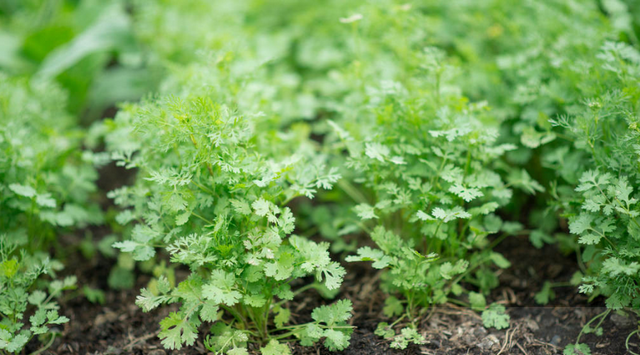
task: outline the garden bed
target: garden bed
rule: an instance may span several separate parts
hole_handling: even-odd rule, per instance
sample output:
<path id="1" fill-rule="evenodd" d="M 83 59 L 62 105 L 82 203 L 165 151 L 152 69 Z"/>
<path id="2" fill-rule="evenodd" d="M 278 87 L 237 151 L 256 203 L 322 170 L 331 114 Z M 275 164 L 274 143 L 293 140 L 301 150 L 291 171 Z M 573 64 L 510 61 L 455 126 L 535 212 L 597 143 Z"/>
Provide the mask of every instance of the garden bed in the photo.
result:
<path id="1" fill-rule="evenodd" d="M 501 286 L 492 292 L 488 300 L 506 305 L 511 318 L 510 327 L 504 330 L 484 329 L 479 313 L 451 304 L 433 307 L 420 323 L 420 331 L 428 341 L 423 345 L 410 345 L 406 350 L 394 350 L 389 347 L 389 342 L 374 334 L 377 323 L 387 320 L 382 312 L 385 297 L 378 287 L 379 273 L 362 265 L 345 262 L 348 274 L 337 298 L 351 298 L 355 312 L 350 324 L 357 326 L 348 349 L 334 354 L 430 354 L 434 355 L 455 354 L 561 354 L 564 346 L 575 341 L 583 326 L 594 316 L 606 310 L 601 299 L 589 304 L 586 298 L 570 287 L 556 289 L 556 298 L 545 307 L 536 305 L 534 295 L 545 281 L 566 282 L 576 270 L 573 256 L 565 257 L 552 246 L 538 250 L 529 246 L 526 239 L 511 238 L 503 242 L 500 249 L 514 266 L 500 274 Z M 174 351 L 164 349 L 158 338 L 158 323 L 172 311 L 172 306 L 146 314 L 134 304 L 139 288 L 145 286 L 149 279 L 147 275 L 139 275 L 134 290 L 107 290 L 105 305 L 93 304 L 82 296 L 63 303 L 63 313 L 72 320 L 62 328 L 62 335 L 45 354 L 73 353 L 78 354 L 202 354 L 207 352 L 200 338 L 192 348 Z M 603 323 L 604 333 L 600 338 L 588 333 L 582 340 L 593 349 L 592 353 L 604 355 L 625 353 L 625 337 L 637 327 L 632 319 L 614 315 Z M 77 256 L 77 267 L 71 268 L 82 283 L 97 288 L 107 289 L 106 281 L 112 264 L 109 260 L 101 258 L 92 264 Z M 298 322 L 306 322 L 313 308 L 326 302 L 314 291 L 306 291 L 287 305 Z M 321 346 L 305 347 L 295 344 L 291 347 L 294 354 L 333 354 Z M 632 349 L 639 348 L 638 341 L 631 341 Z"/>

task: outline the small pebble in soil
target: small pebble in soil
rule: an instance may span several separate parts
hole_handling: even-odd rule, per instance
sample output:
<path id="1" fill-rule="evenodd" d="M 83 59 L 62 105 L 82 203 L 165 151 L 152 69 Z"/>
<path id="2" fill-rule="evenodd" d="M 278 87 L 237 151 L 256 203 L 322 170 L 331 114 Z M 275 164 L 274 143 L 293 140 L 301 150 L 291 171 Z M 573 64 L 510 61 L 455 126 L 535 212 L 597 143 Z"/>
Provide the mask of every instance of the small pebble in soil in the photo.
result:
<path id="1" fill-rule="evenodd" d="M 561 340 L 561 337 L 558 335 L 554 335 L 552 338 L 550 343 L 555 346 L 557 347 Z"/>
<path id="2" fill-rule="evenodd" d="M 629 315 L 626 316 L 615 313 L 611 315 L 611 321 L 619 328 L 628 328 L 632 327 L 635 323 L 635 320 Z"/>

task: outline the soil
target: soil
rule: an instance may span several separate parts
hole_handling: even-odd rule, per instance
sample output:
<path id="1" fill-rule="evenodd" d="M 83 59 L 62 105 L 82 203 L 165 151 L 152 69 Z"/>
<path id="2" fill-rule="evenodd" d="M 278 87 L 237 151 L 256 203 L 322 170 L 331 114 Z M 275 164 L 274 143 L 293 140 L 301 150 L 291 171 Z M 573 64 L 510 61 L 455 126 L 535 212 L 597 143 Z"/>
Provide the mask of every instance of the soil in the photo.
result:
<path id="1" fill-rule="evenodd" d="M 427 340 L 423 345 L 411 345 L 405 350 L 390 349 L 388 341 L 373 334 L 378 322 L 389 320 L 382 314 L 384 295 L 378 290 L 379 274 L 364 263 L 345 264 L 348 269 L 347 276 L 338 298 L 350 298 L 354 305 L 354 315 L 350 323 L 358 328 L 353 332 L 350 348 L 336 354 L 438 354 L 561 354 L 564 346 L 574 341 L 585 323 L 605 310 L 601 299 L 590 303 L 572 287 L 556 289 L 556 297 L 545 307 L 536 306 L 533 297 L 545 281 L 566 282 L 576 270 L 572 256 L 566 257 L 550 246 L 539 250 L 532 248 L 526 239 L 520 240 L 515 237 L 502 243 L 500 250 L 514 265 L 500 274 L 501 287 L 494 290 L 487 301 L 503 303 L 511 317 L 510 328 L 502 330 L 484 329 L 479 313 L 451 304 L 435 307 L 421 321 L 419 330 Z M 139 288 L 146 285 L 150 276 L 139 274 L 133 290 L 107 290 L 105 305 L 93 304 L 79 296 L 63 302 L 61 313 L 72 320 L 60 329 L 62 334 L 44 354 L 207 354 L 203 343 L 207 328 L 201 329 L 201 337 L 193 347 L 176 351 L 165 350 L 157 337 L 159 321 L 172 311 L 171 306 L 149 313 L 144 313 L 134 304 Z M 593 354 L 626 354 L 625 339 L 637 326 L 637 320 L 614 314 L 603 323 L 604 333 L 599 337 L 592 334 L 582 335 L 582 341 L 590 345 Z M 100 257 L 91 262 L 75 254 L 74 268 L 69 267 L 82 283 L 94 288 L 108 289 L 106 280 L 113 261 Z M 307 318 L 313 308 L 327 302 L 312 290 L 298 296 L 288 306 L 301 323 Z M 293 354 L 332 354 L 321 346 L 308 347 L 292 344 Z M 631 350 L 640 351 L 640 339 L 630 340 Z"/>

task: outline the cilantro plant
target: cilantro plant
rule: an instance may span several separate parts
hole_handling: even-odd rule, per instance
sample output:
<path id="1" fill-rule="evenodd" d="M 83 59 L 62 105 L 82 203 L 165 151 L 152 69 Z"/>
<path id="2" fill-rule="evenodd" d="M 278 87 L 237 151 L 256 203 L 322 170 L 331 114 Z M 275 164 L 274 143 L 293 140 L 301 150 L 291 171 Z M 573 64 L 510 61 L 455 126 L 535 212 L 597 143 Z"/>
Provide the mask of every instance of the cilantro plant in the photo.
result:
<path id="1" fill-rule="evenodd" d="M 0 170 L 0 206 L 3 212 L 0 216 L 0 228 L 10 242 L 18 244 L 33 252 L 48 247 L 50 242 L 55 240 L 56 232 L 62 228 L 81 227 L 101 222 L 102 216 L 98 206 L 91 201 L 91 195 L 96 191 L 95 182 L 97 178 L 94 163 L 100 163 L 100 156 L 80 150 L 83 134 L 75 125 L 75 121 L 65 110 L 65 95 L 58 86 L 42 82 L 28 83 L 25 79 L 13 78 L 0 74 Z"/>
<path id="2" fill-rule="evenodd" d="M 136 105 L 125 106 L 114 120 L 107 123 L 107 145 L 118 165 L 138 169 L 136 184 L 115 190 L 109 194 L 124 209 L 117 218 L 119 222 L 132 225 L 129 239 L 114 245 L 138 261 L 153 259 L 159 248 L 169 254 L 172 262 L 189 266 L 191 275 L 176 285 L 161 277 L 154 290 L 143 289 L 136 303 L 147 312 L 163 304 L 181 303 L 180 308 L 161 322 L 160 337 L 165 348 L 179 349 L 186 345 L 193 345 L 198 336 L 198 328 L 202 322 L 214 323 L 204 344 L 212 351 L 220 353 L 245 353 L 249 342 L 265 345 L 262 351 L 267 354 L 287 347 L 278 344 L 298 338 L 304 346 L 323 340 L 330 351 L 347 347 L 351 328 L 346 322 L 350 317 L 351 302 L 343 301 L 316 309 L 312 315 L 313 323 L 289 326 L 289 312 L 284 303 L 306 289 L 324 287 L 337 290 L 346 271 L 329 257 L 327 243 L 316 243 L 293 234 L 295 218 L 287 204 L 298 196 L 313 197 L 317 189 L 329 189 L 339 178 L 334 169 L 327 169 L 323 157 L 308 138 L 308 130 L 292 128 L 288 133 L 277 134 L 278 122 L 270 111 L 245 111 L 238 101 L 255 76 L 261 79 L 262 67 L 254 67 L 248 77 L 229 75 L 230 68 L 237 62 L 225 59 L 229 62 L 212 68 L 204 65 L 199 68 L 209 74 L 210 86 L 194 85 L 182 87 L 181 96 L 164 96 Z M 297 280 L 312 275 L 316 281 L 295 291 Z M 239 87 L 238 94 L 228 91 L 227 84 Z"/>
<path id="3" fill-rule="evenodd" d="M 73 118 L 65 110 L 65 94 L 58 86 L 42 82 L 29 83 L 25 80 L 0 74 L 0 211 L 0 311 L 0 351 L 8 353 L 20 352 L 29 341 L 38 335 L 49 346 L 58 332 L 49 328 L 67 321 L 66 317 L 59 316 L 56 300 L 64 290 L 75 288 L 75 278 L 68 278 L 63 281 L 49 281 L 62 267 L 62 262 L 50 258 L 47 251 L 50 247 L 58 248 L 57 237 L 59 232 L 102 222 L 102 214 L 91 198 L 96 189 L 94 182 L 97 177 L 93 164 L 101 159 L 96 155 L 81 152 L 82 132 L 77 129 Z"/>
<path id="4" fill-rule="evenodd" d="M 55 280 L 49 282 L 43 275 L 55 275 L 54 270 L 59 265 L 40 255 L 30 255 L 22 249 L 19 253 L 16 245 L 8 242 L 5 235 L 0 235 L 0 354 L 20 353 L 31 340 L 38 337 L 44 342 L 41 351 L 49 347 L 59 332 L 55 327 L 70 320 L 66 317 L 59 315 L 59 307 L 57 300 L 65 290 L 75 289 L 76 277 L 68 277 L 61 281 Z M 27 317 L 28 312 L 33 315 Z"/>
<path id="5" fill-rule="evenodd" d="M 594 297 L 601 295 L 606 296 L 607 314 L 613 310 L 631 309 L 638 312 L 640 299 L 638 292 L 640 266 L 637 261 L 640 236 L 640 226 L 637 219 L 640 214 L 637 204 L 638 176 L 637 142 L 639 138 L 638 119 L 640 93 L 637 83 L 640 73 L 640 53 L 637 49 L 623 43 L 605 42 L 596 57 L 591 59 L 589 76 L 585 76 L 576 89 L 581 95 L 581 100 L 572 104 L 570 113 L 551 121 L 572 143 L 571 148 L 561 147 L 556 148 L 557 156 L 570 152 L 582 158 L 583 169 L 578 172 L 579 180 L 577 184 L 560 183 L 554 192 L 558 208 L 569 218 L 569 232 L 577 237 L 578 262 L 581 267 L 583 275 L 580 291 Z M 577 342 L 575 346 L 585 346 Z"/>
<path id="6" fill-rule="evenodd" d="M 389 293 L 403 296 L 401 302 L 393 297 L 387 299 L 388 306 L 395 303 L 400 306 L 385 308 L 387 316 L 403 315 L 394 324 L 404 318 L 412 324 L 431 305 L 447 302 L 449 295 L 459 295 L 465 291 L 460 283 L 463 279 L 486 293 L 498 283 L 491 264 L 506 269 L 510 264 L 502 255 L 490 249 L 500 240 L 492 242 L 488 236 L 499 233 L 505 236 L 520 228 L 504 221 L 493 212 L 508 203 L 514 186 L 525 186 L 531 189 L 540 187 L 522 171 L 511 172 L 506 183 L 500 174 L 500 155 L 512 146 L 496 144 L 497 130 L 490 126 L 491 122 L 482 105 L 468 105 L 454 95 L 446 97 L 447 103 L 432 105 L 438 93 L 403 87 L 398 83 L 382 83 L 360 106 L 358 125 L 347 131 L 334 123 L 341 146 L 349 153 L 345 164 L 355 172 L 350 188 L 359 189 L 361 193 L 353 195 L 355 202 L 353 209 L 361 221 L 360 226 L 369 233 L 377 248 L 361 247 L 357 256 L 348 257 L 347 261 L 373 261 L 373 268 L 389 270 L 383 278 L 383 287 Z M 395 339 L 391 346 L 405 348 L 407 341 Z M 403 331 L 400 337 L 407 338 L 409 330 Z"/>
<path id="7" fill-rule="evenodd" d="M 383 289 L 391 295 L 386 302 L 385 315 L 397 318 L 392 324 L 380 323 L 377 334 L 393 339 L 392 347 L 405 348 L 409 342 L 420 343 L 420 336 L 415 332 L 416 322 L 429 306 L 446 302 L 471 291 L 462 281 L 479 291 L 471 302 L 476 306 L 484 302 L 484 295 L 498 285 L 494 267 L 507 268 L 511 263 L 492 248 L 508 235 L 523 232 L 520 224 L 502 220 L 495 212 L 510 203 L 514 188 L 530 194 L 544 190 L 525 170 L 507 166 L 502 159 L 503 154 L 516 148 L 513 144 L 503 144 L 498 141 L 500 124 L 483 102 L 469 103 L 457 86 L 456 65 L 438 48 L 419 46 L 419 35 L 398 44 L 377 33 L 382 27 L 403 32 L 405 23 L 415 23 L 416 18 L 405 10 L 394 12 L 373 6 L 362 10 L 364 15 L 342 20 L 346 37 L 356 27 L 352 56 L 353 63 L 332 74 L 336 81 L 345 87 L 344 96 L 331 97 L 334 120 L 326 120 L 325 146 L 345 169 L 342 173 L 345 177 L 338 185 L 343 195 L 351 198 L 352 209 L 357 218 L 355 225 L 370 236 L 377 248 L 363 247 L 347 261 L 372 261 L 374 268 L 388 270 L 383 275 Z M 381 58 L 371 63 L 359 60 L 381 48 L 402 58 L 400 63 L 391 63 Z M 485 314 L 487 326 L 505 327 L 505 311 L 491 308 Z M 393 328 L 403 320 L 408 326 L 397 335 Z"/>

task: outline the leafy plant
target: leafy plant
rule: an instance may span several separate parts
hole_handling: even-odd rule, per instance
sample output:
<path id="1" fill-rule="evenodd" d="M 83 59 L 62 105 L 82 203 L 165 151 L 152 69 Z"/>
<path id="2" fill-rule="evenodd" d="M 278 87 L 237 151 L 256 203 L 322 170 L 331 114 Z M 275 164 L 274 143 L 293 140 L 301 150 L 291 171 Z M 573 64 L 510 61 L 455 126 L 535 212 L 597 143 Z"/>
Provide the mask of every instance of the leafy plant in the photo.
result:
<path id="1" fill-rule="evenodd" d="M 28 83 L 25 79 L 13 78 L 0 74 L 0 163 L 0 206 L 3 212 L 0 216 L 0 228 L 9 240 L 33 251 L 45 248 L 55 239 L 57 229 L 69 227 L 81 227 L 102 222 L 102 213 L 90 197 L 96 191 L 95 182 L 97 176 L 94 166 L 102 161 L 101 156 L 81 151 L 82 133 L 75 125 L 74 118 L 65 112 L 65 94 L 55 85 L 44 82 Z"/>
<path id="2" fill-rule="evenodd" d="M 63 291 L 74 289 L 76 282 L 75 277 L 68 277 L 61 281 L 45 281 L 44 274 L 55 275 L 54 269 L 59 268 L 59 264 L 54 263 L 45 257 L 27 254 L 24 250 L 17 252 L 16 245 L 8 243 L 5 235 L 0 235 L 0 352 L 4 354 L 19 353 L 35 336 L 47 342 L 43 349 L 49 348 L 57 334 L 55 326 L 70 321 L 67 317 L 58 315 L 59 306 L 56 300 L 61 296 Z M 33 314 L 27 320 L 25 316 L 29 313 Z"/>
<path id="3" fill-rule="evenodd" d="M 383 277 L 383 289 L 390 294 L 401 294 L 403 299 L 398 312 L 389 312 L 396 316 L 405 313 L 398 321 L 380 328 L 385 334 L 402 319 L 406 319 L 410 330 L 391 344 L 395 347 L 405 348 L 409 340 L 416 342 L 415 323 L 430 305 L 440 304 L 467 291 L 461 284 L 463 280 L 487 294 L 498 282 L 492 267 L 507 268 L 511 263 L 492 248 L 506 236 L 523 232 L 520 223 L 505 222 L 494 212 L 510 203 L 514 188 L 530 193 L 544 190 L 526 171 L 505 165 L 501 157 L 516 146 L 498 143 L 499 125 L 483 102 L 469 104 L 456 86 L 456 67 L 440 49 L 430 47 L 419 51 L 396 43 L 390 51 L 406 61 L 394 68 L 397 72 L 387 78 L 380 78 L 376 70 L 379 63 L 360 63 L 356 66 L 346 67 L 337 76 L 351 93 L 335 106 L 335 120 L 326 121 L 331 133 L 324 141 L 335 157 L 346 156 L 342 163 L 348 169 L 341 173 L 346 177 L 339 184 L 343 194 L 352 199 L 353 212 L 358 217 L 353 223 L 370 236 L 377 249 L 366 246 L 359 249 L 357 255 L 347 257 L 347 261 L 372 261 L 373 268 L 389 270 Z M 358 23 L 359 48 L 384 48 L 386 39 L 378 39 L 376 30 L 387 21 L 393 26 L 396 18 L 387 13 L 373 19 L 363 17 Z M 409 15 L 403 15 L 412 23 L 416 20 Z"/>
<path id="4" fill-rule="evenodd" d="M 29 83 L 25 80 L 0 74 L 0 210 L 0 311 L 0 350 L 9 353 L 19 353 L 29 341 L 37 336 L 50 345 L 57 333 L 52 326 L 69 321 L 66 317 L 59 315 L 56 300 L 64 290 L 75 288 L 75 278 L 70 277 L 62 281 L 52 281 L 44 275 L 55 277 L 55 271 L 62 270 L 62 262 L 50 259 L 47 250 L 51 247 L 59 247 L 57 236 L 61 230 L 83 227 L 103 221 L 101 212 L 91 198 L 96 189 L 94 182 L 97 177 L 93 163 L 100 162 L 100 157 L 89 152 L 83 154 L 80 149 L 83 135 L 76 127 L 74 120 L 65 110 L 65 96 L 58 86 L 42 82 Z"/>
<path id="5" fill-rule="evenodd" d="M 283 305 L 298 293 L 322 285 L 329 289 L 338 289 L 345 271 L 339 264 L 330 260 L 327 242 L 318 244 L 293 234 L 295 219 L 287 203 L 298 196 L 313 197 L 319 187 L 327 189 L 339 178 L 334 169 L 325 170 L 323 158 L 305 136 L 309 130 L 293 129 L 286 135 L 276 135 L 277 121 L 271 120 L 269 112 L 243 112 L 236 103 L 237 97 L 218 86 L 188 89 L 181 97 L 160 97 L 136 106 L 126 106 L 113 121 L 107 122 L 107 144 L 118 165 L 139 169 L 135 185 L 114 190 L 110 195 L 124 209 L 116 219 L 123 224 L 134 222 L 129 239 L 115 244 L 118 249 L 131 253 L 137 262 L 155 258 L 158 247 L 167 251 L 173 262 L 188 265 L 192 275 L 175 286 L 163 277 L 158 280 L 156 293 L 144 288 L 136 303 L 147 312 L 163 304 L 181 303 L 180 309 L 161 322 L 163 345 L 171 350 L 194 344 L 201 322 L 214 323 L 206 345 L 213 352 L 244 353 L 249 341 L 264 344 L 263 353 L 278 347 L 272 340 L 288 341 L 298 337 L 303 345 L 310 345 L 326 337 L 324 345 L 333 350 L 346 348 L 352 328 L 344 322 L 350 317 L 351 304 L 345 301 L 316 309 L 309 324 L 285 326 L 289 320 Z M 249 78 L 229 77 L 226 67 L 209 68 L 211 74 L 242 87 Z M 298 279 L 312 275 L 316 281 L 295 291 L 291 289 Z M 256 67 L 253 75 L 260 76 L 261 67 Z"/>
<path id="6" fill-rule="evenodd" d="M 594 296 L 605 295 L 608 310 L 618 310 L 629 307 L 637 312 L 639 305 L 638 287 L 640 280 L 637 276 L 638 266 L 638 231 L 637 182 L 637 155 L 636 146 L 639 138 L 637 126 L 639 92 L 636 83 L 640 74 L 640 54 L 637 49 L 621 43 L 606 42 L 591 66 L 591 75 L 578 86 L 584 100 L 574 105 L 570 114 L 552 121 L 573 143 L 572 149 L 582 154 L 584 167 L 577 185 L 559 186 L 554 196 L 559 201 L 558 206 L 569 220 L 569 233 L 576 235 L 579 248 L 578 258 L 584 275 L 580 291 Z"/>

